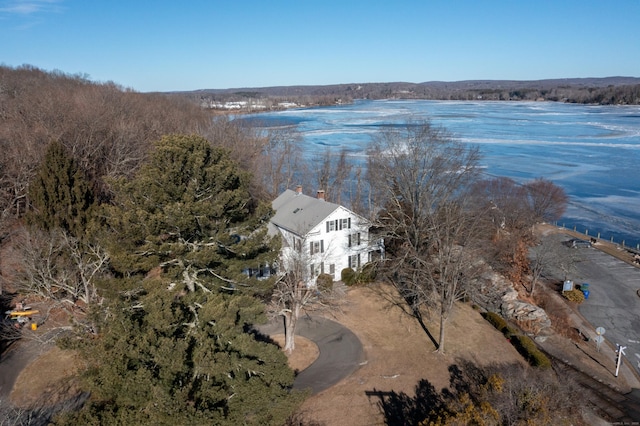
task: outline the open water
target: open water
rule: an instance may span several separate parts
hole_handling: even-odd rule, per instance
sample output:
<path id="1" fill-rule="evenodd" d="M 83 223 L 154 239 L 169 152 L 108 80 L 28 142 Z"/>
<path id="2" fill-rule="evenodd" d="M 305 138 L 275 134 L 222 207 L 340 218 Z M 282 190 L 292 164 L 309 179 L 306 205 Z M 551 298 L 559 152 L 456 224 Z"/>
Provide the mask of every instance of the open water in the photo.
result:
<path id="1" fill-rule="evenodd" d="M 483 156 L 481 163 L 486 174 L 492 176 L 508 176 L 521 183 L 539 177 L 544 177 L 563 187 L 571 199 L 565 215 L 557 224 L 604 238 L 635 247 L 640 241 L 640 106 L 599 106 L 543 102 L 519 102 L 392 100 L 373 101 L 361 100 L 349 105 L 291 110 L 247 116 L 243 118 L 261 126 L 272 127 L 295 126 L 301 134 L 305 152 L 310 156 L 329 147 L 335 152 L 346 147 L 354 162 L 362 160 L 373 135 L 384 126 L 425 119 L 445 128 L 459 141 L 479 146 Z"/>

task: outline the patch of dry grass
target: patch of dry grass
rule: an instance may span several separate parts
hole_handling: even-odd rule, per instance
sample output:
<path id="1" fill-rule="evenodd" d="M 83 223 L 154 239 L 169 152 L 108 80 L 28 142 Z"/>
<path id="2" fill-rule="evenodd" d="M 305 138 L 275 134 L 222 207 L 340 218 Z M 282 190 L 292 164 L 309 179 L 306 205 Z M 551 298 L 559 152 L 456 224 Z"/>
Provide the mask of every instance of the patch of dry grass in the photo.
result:
<path id="1" fill-rule="evenodd" d="M 477 311 L 464 304 L 457 304 L 446 327 L 445 342 L 445 354 L 434 353 L 436 347 L 417 321 L 403 311 L 402 304 L 393 290 L 389 286 L 377 285 L 376 286 L 351 288 L 346 295 L 347 303 L 334 319 L 351 329 L 361 339 L 366 357 L 365 364 L 352 375 L 333 387 L 309 398 L 302 406 L 302 412 L 305 418 L 327 425 L 384 425 L 384 419 L 378 407 L 379 398 L 373 395 L 377 392 L 404 392 L 412 396 L 419 379 L 427 379 L 437 390 L 449 386 L 449 366 L 461 359 L 471 360 L 482 365 L 492 363 L 524 363 L 517 351 L 507 342 L 504 336 L 485 321 Z M 427 330 L 437 339 L 439 331 L 438 322 L 436 318 L 426 322 Z"/>
<path id="2" fill-rule="evenodd" d="M 45 402 L 51 406 L 63 399 L 72 396 L 77 390 L 75 381 L 73 379 L 77 374 L 82 363 L 78 354 L 74 351 L 63 350 L 55 346 L 37 358 L 26 367 L 20 374 L 17 379 L 10 396 L 11 401 L 16 407 L 26 408 L 41 404 L 45 395 L 49 399 Z"/>
<path id="3" fill-rule="evenodd" d="M 295 336 L 295 349 L 291 354 L 287 354 L 288 362 L 289 367 L 294 371 L 299 372 L 305 369 L 317 359 L 319 355 L 319 350 L 317 346 L 313 341 L 301 336 Z M 278 345 L 282 349 L 285 343 L 285 334 L 278 334 L 270 336 Z"/>

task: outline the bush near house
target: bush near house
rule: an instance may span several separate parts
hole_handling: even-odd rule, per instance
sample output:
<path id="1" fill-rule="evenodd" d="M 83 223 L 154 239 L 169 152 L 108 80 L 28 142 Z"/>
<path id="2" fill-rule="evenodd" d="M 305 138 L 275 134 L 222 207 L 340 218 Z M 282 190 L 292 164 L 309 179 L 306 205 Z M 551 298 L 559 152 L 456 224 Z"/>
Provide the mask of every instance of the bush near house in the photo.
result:
<path id="1" fill-rule="evenodd" d="M 362 271 L 358 275 L 357 279 L 360 284 L 369 283 L 374 281 L 377 275 L 376 267 L 374 263 L 368 263 L 363 266 Z"/>
<path id="2" fill-rule="evenodd" d="M 334 283 L 332 275 L 328 274 L 321 274 L 317 277 L 316 282 L 316 284 L 319 290 L 322 291 L 329 291 L 333 289 L 333 285 Z"/>
<path id="3" fill-rule="evenodd" d="M 369 283 L 374 281 L 376 277 L 376 272 L 375 267 L 372 263 L 364 265 L 361 271 L 357 271 L 351 268 L 346 268 L 341 271 L 341 280 L 348 286 L 357 285 L 361 285 Z"/>
<path id="4" fill-rule="evenodd" d="M 356 271 L 351 268 L 346 268 L 341 270 L 341 279 L 344 283 L 345 285 L 350 286 L 356 283 L 357 273 Z"/>

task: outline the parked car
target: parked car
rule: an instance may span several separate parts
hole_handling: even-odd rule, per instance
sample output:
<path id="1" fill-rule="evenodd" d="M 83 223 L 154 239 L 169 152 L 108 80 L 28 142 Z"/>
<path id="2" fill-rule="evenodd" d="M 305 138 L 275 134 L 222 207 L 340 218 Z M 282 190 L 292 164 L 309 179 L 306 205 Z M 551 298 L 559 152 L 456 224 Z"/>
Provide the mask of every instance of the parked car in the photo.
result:
<path id="1" fill-rule="evenodd" d="M 569 240 L 565 243 L 568 247 L 577 248 L 584 247 L 588 248 L 592 246 L 592 243 L 589 241 L 576 238 Z"/>

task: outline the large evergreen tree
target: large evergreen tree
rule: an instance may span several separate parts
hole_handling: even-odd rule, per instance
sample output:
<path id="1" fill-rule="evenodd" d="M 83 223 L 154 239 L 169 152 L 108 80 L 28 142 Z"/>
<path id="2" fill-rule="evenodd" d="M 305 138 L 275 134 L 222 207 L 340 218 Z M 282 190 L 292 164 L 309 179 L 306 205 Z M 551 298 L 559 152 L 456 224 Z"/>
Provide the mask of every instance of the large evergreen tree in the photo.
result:
<path id="1" fill-rule="evenodd" d="M 31 208 L 27 216 L 29 222 L 36 225 L 45 230 L 52 230 L 59 228 L 77 238 L 83 239 L 90 221 L 94 202 L 93 193 L 84 173 L 72 156 L 67 153 L 64 147 L 60 142 L 54 141 L 48 147 L 44 160 L 29 187 L 29 197 Z"/>
<path id="2" fill-rule="evenodd" d="M 225 152 L 198 136 L 166 136 L 157 143 L 149 161 L 131 181 L 120 180 L 113 184 L 113 206 L 106 208 L 107 238 L 113 266 L 120 276 L 114 289 L 124 290 L 96 315 L 98 337 L 93 339 L 83 336 L 79 343 L 89 367 L 85 376 L 91 397 L 84 409 L 59 420 L 59 424 L 261 424 L 282 424 L 297 406 L 301 396 L 291 391 L 294 375 L 279 347 L 256 340 L 252 325 L 263 319 L 263 306 L 250 294 L 256 285 L 243 273 L 243 269 L 272 261 L 276 254 L 265 231 L 271 209 L 255 204 L 248 190 L 249 178 Z"/>
<path id="3" fill-rule="evenodd" d="M 160 267 L 173 279 L 183 283 L 192 291 L 197 287 L 207 290 L 223 287 L 234 290 L 249 281 L 243 270 L 273 263 L 277 253 L 273 248 L 276 240 L 267 237 L 266 226 L 271 214 L 270 207 L 256 203 L 249 191 L 250 176 L 240 169 L 225 150 L 212 146 L 206 139 L 196 136 L 165 136 L 156 144 L 150 160 L 131 181 L 119 180 L 114 183 L 115 205 L 108 209 L 107 218 L 112 230 L 111 252 L 113 265 L 122 275 L 145 274 L 153 268 Z"/>
<path id="4" fill-rule="evenodd" d="M 147 280 L 141 297 L 125 298 L 112 306 L 113 318 L 105 324 L 101 338 L 86 342 L 83 348 L 90 367 L 85 375 L 92 396 L 82 411 L 59 418 L 59 424 L 136 424 L 143 425 L 194 424 L 237 425 L 244 424 L 267 425 L 281 425 L 297 406 L 303 396 L 290 390 L 295 374 L 287 367 L 285 355 L 274 345 L 258 341 L 247 330 L 247 325 L 257 321 L 262 308 L 252 297 L 199 291 L 183 292 L 175 288 L 167 291 L 166 285 Z"/>

